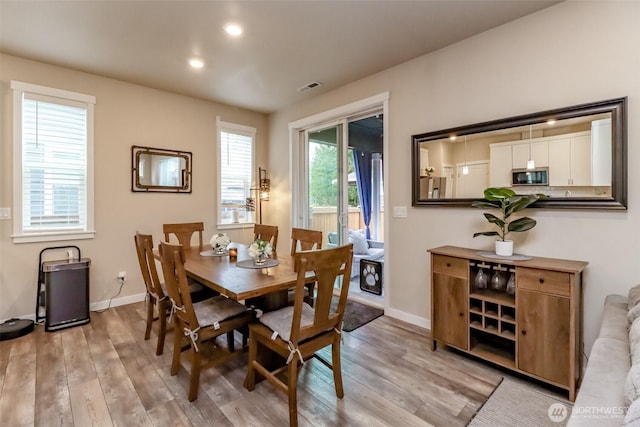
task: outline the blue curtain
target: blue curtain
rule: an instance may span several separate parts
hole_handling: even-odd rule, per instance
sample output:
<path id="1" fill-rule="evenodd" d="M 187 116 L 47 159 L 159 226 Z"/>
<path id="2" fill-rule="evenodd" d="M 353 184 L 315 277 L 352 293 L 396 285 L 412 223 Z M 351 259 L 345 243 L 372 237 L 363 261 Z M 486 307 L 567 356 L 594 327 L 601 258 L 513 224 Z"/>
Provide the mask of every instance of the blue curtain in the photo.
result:
<path id="1" fill-rule="evenodd" d="M 371 165 L 372 155 L 371 153 L 355 151 L 354 149 L 353 153 L 356 179 L 359 199 L 362 213 L 365 225 L 365 231 L 367 240 L 371 238 L 370 227 L 369 228 L 371 217 L 371 189 L 372 169 Z"/>

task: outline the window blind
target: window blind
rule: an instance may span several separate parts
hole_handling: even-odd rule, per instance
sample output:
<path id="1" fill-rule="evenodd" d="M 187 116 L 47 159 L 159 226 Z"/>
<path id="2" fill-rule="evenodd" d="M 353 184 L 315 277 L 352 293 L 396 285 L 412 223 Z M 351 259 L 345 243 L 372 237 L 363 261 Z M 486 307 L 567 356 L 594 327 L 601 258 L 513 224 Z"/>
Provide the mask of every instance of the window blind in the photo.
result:
<path id="1" fill-rule="evenodd" d="M 24 232 L 85 229 L 87 222 L 87 109 L 84 103 L 24 92 L 22 107 L 22 214 L 23 228 Z"/>
<path id="2" fill-rule="evenodd" d="M 226 129 L 221 129 L 220 134 L 220 204 L 221 208 L 220 217 L 222 223 L 247 222 L 251 221 L 251 216 L 245 210 L 246 198 L 250 197 L 251 190 L 253 162 L 253 136 L 239 132 Z"/>

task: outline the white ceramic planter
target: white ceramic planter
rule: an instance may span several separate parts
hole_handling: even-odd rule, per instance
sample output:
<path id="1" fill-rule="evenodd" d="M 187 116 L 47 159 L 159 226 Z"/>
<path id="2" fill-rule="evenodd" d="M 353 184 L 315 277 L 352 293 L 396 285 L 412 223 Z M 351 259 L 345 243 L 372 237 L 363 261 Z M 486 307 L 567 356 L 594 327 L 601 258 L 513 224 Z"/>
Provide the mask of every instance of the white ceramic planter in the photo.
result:
<path id="1" fill-rule="evenodd" d="M 511 240 L 507 240 L 503 241 L 498 239 L 495 243 L 495 251 L 497 255 L 502 256 L 508 257 L 513 255 L 513 241 Z"/>

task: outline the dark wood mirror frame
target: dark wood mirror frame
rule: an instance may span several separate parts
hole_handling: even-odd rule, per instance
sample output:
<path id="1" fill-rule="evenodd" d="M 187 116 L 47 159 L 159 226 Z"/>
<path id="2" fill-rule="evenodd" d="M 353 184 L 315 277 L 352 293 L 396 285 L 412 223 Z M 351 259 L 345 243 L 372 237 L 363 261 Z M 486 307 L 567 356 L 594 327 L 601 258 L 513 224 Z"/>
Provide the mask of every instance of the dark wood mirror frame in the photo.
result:
<path id="1" fill-rule="evenodd" d="M 192 153 L 188 152 L 149 147 L 139 146 L 131 146 L 132 173 L 131 178 L 131 188 L 132 192 L 155 192 L 178 193 L 191 193 L 191 177 Z M 158 175 L 161 171 L 156 167 L 164 160 L 178 161 L 178 168 L 173 176 L 168 177 L 173 183 L 165 183 L 158 179 Z M 148 161 L 147 165 L 141 166 L 141 159 L 143 165 L 147 159 Z"/>
<path id="2" fill-rule="evenodd" d="M 558 120 L 569 119 L 598 114 L 607 113 L 611 114 L 611 161 L 611 197 L 549 197 L 538 201 L 531 207 L 553 209 L 557 208 L 582 209 L 608 209 L 627 210 L 627 97 L 614 99 L 562 108 L 480 123 L 419 134 L 412 136 L 412 207 L 471 207 L 471 203 L 478 198 L 448 198 L 426 199 L 420 198 L 420 144 L 430 141 L 440 140 L 454 136 L 460 137 L 468 135 L 542 123 L 546 122 L 551 119 Z"/>

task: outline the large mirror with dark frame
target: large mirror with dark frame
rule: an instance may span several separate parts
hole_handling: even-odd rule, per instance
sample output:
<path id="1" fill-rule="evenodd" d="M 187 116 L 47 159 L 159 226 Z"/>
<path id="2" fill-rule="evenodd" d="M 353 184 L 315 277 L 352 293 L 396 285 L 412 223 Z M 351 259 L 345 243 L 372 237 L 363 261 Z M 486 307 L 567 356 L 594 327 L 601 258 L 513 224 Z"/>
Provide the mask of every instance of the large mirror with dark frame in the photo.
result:
<path id="1" fill-rule="evenodd" d="M 447 129 L 412 136 L 412 206 L 471 206 L 472 201 L 482 199 L 486 187 L 508 187 L 520 194 L 541 193 L 547 195 L 532 207 L 546 208 L 627 209 L 627 133 L 625 97 Z"/>
<path id="2" fill-rule="evenodd" d="M 192 153 L 188 152 L 139 146 L 132 146 L 132 186 L 131 188 L 133 192 L 154 192 L 187 193 L 191 193 L 191 175 Z"/>

